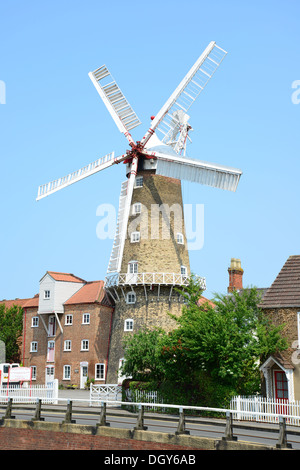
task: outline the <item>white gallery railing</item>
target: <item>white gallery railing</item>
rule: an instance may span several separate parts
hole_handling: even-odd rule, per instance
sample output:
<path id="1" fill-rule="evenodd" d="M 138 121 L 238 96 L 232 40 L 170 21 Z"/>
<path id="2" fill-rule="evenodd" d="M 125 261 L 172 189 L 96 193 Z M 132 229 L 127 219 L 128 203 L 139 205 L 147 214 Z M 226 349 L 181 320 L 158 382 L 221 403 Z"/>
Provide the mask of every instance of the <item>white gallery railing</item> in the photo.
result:
<path id="1" fill-rule="evenodd" d="M 115 273 L 110 275 L 105 278 L 105 287 L 113 287 L 127 285 L 160 285 L 187 286 L 189 283 L 189 276 L 181 274 L 175 273 L 158 273 Z M 202 277 L 198 277 L 199 286 L 204 290 L 206 289 L 206 280 Z"/>

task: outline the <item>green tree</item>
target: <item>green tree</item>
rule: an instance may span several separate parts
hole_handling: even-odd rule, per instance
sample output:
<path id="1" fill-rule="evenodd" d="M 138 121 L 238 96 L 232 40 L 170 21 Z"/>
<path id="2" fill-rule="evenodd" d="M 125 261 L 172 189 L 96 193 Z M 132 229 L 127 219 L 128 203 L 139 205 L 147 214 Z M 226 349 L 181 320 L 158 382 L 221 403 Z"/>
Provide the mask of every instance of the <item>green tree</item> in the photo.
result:
<path id="1" fill-rule="evenodd" d="M 6 362 L 19 362 L 20 359 L 19 354 L 18 338 L 21 336 L 23 328 L 23 312 L 22 308 L 15 305 L 10 308 L 6 308 L 4 304 L 0 304 L 0 339 L 5 342 L 6 352 Z"/>
<path id="2" fill-rule="evenodd" d="M 269 355 L 286 348 L 287 344 L 281 335 L 283 325 L 275 326 L 269 322 L 258 306 L 260 301 L 260 295 L 255 287 L 227 295 L 216 295 L 214 301 L 215 307 L 208 303 L 199 305 L 197 295 L 197 286 L 192 278 L 187 292 L 182 294 L 187 299 L 180 318 L 172 316 L 179 326 L 168 337 L 168 345 L 165 351 L 170 373 L 176 368 L 181 371 L 181 377 L 187 380 L 188 376 L 198 371 L 205 371 L 214 381 L 232 385 L 238 394 L 251 394 L 259 390 L 260 382 L 260 373 L 259 369 L 260 361 Z"/>
<path id="3" fill-rule="evenodd" d="M 162 329 L 158 328 L 151 329 L 145 328 L 139 330 L 136 334 L 130 335 L 124 340 L 123 344 L 125 351 L 125 360 L 123 363 L 121 373 L 129 377 L 134 377 L 135 380 L 146 380 L 150 378 L 153 380 L 160 380 L 164 378 L 164 369 L 162 351 L 165 340 L 166 334 Z"/>
<path id="4" fill-rule="evenodd" d="M 178 325 L 169 334 L 160 329 L 151 330 L 147 329 L 140 331 L 126 340 L 125 345 L 125 360 L 123 373 L 137 380 L 151 380 L 170 381 L 177 384 L 190 384 L 192 390 L 199 389 L 199 383 L 209 383 L 211 387 L 217 387 L 224 386 L 238 394 L 251 394 L 260 390 L 260 363 L 268 356 L 286 348 L 287 344 L 280 334 L 283 326 L 275 326 L 270 323 L 259 308 L 260 296 L 256 288 L 252 288 L 226 295 L 215 295 L 214 306 L 207 302 L 199 304 L 199 299 L 202 293 L 196 277 L 192 276 L 190 283 L 186 290 L 180 292 L 185 298 L 185 303 L 180 318 L 170 314 Z"/>

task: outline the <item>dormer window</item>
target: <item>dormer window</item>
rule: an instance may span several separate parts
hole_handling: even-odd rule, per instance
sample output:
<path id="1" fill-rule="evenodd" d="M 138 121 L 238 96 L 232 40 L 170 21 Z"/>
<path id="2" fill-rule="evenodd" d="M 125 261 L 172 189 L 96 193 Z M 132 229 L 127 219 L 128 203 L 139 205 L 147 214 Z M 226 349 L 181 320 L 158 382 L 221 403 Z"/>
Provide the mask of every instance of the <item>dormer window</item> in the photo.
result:
<path id="1" fill-rule="evenodd" d="M 44 299 L 50 299 L 50 290 L 44 290 Z"/>

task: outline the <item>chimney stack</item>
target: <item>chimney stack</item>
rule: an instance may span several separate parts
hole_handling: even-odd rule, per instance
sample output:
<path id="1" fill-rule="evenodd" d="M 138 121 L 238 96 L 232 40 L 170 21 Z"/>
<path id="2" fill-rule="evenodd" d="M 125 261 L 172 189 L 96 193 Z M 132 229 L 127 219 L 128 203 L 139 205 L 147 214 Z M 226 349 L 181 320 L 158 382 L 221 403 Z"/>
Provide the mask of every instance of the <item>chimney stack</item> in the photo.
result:
<path id="1" fill-rule="evenodd" d="M 231 264 L 229 269 L 228 267 L 229 278 L 229 282 L 228 293 L 235 291 L 239 291 L 243 289 L 243 287 L 242 280 L 244 271 L 241 267 L 241 259 L 231 258 Z"/>

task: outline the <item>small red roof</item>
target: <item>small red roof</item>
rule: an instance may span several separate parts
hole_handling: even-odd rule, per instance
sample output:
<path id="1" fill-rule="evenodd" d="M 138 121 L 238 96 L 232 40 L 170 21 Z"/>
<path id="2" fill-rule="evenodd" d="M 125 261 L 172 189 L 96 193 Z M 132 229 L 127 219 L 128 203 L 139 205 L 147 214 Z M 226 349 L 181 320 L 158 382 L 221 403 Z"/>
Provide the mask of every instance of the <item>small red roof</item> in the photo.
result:
<path id="1" fill-rule="evenodd" d="M 105 292 L 103 288 L 105 282 L 101 281 L 91 281 L 93 282 L 88 282 L 82 287 L 65 302 L 64 305 L 71 305 L 75 304 L 88 303 L 101 302 L 105 296 Z"/>
<path id="2" fill-rule="evenodd" d="M 70 273 L 55 272 L 51 271 L 47 271 L 46 274 L 48 274 L 54 279 L 57 281 L 72 282 L 81 282 L 86 283 L 86 281 Z"/>
<path id="3" fill-rule="evenodd" d="M 199 306 L 208 303 L 209 305 L 210 306 L 214 308 L 215 306 L 215 305 L 212 301 L 208 299 L 203 296 L 201 296 L 198 302 L 198 304 Z"/>
<path id="4" fill-rule="evenodd" d="M 8 309 L 14 306 L 14 305 L 22 307 L 26 304 L 27 300 L 28 301 L 32 299 L 15 299 L 13 300 L 4 300 L 0 301 L 0 304 L 4 304 L 7 309 L 8 307 Z"/>

